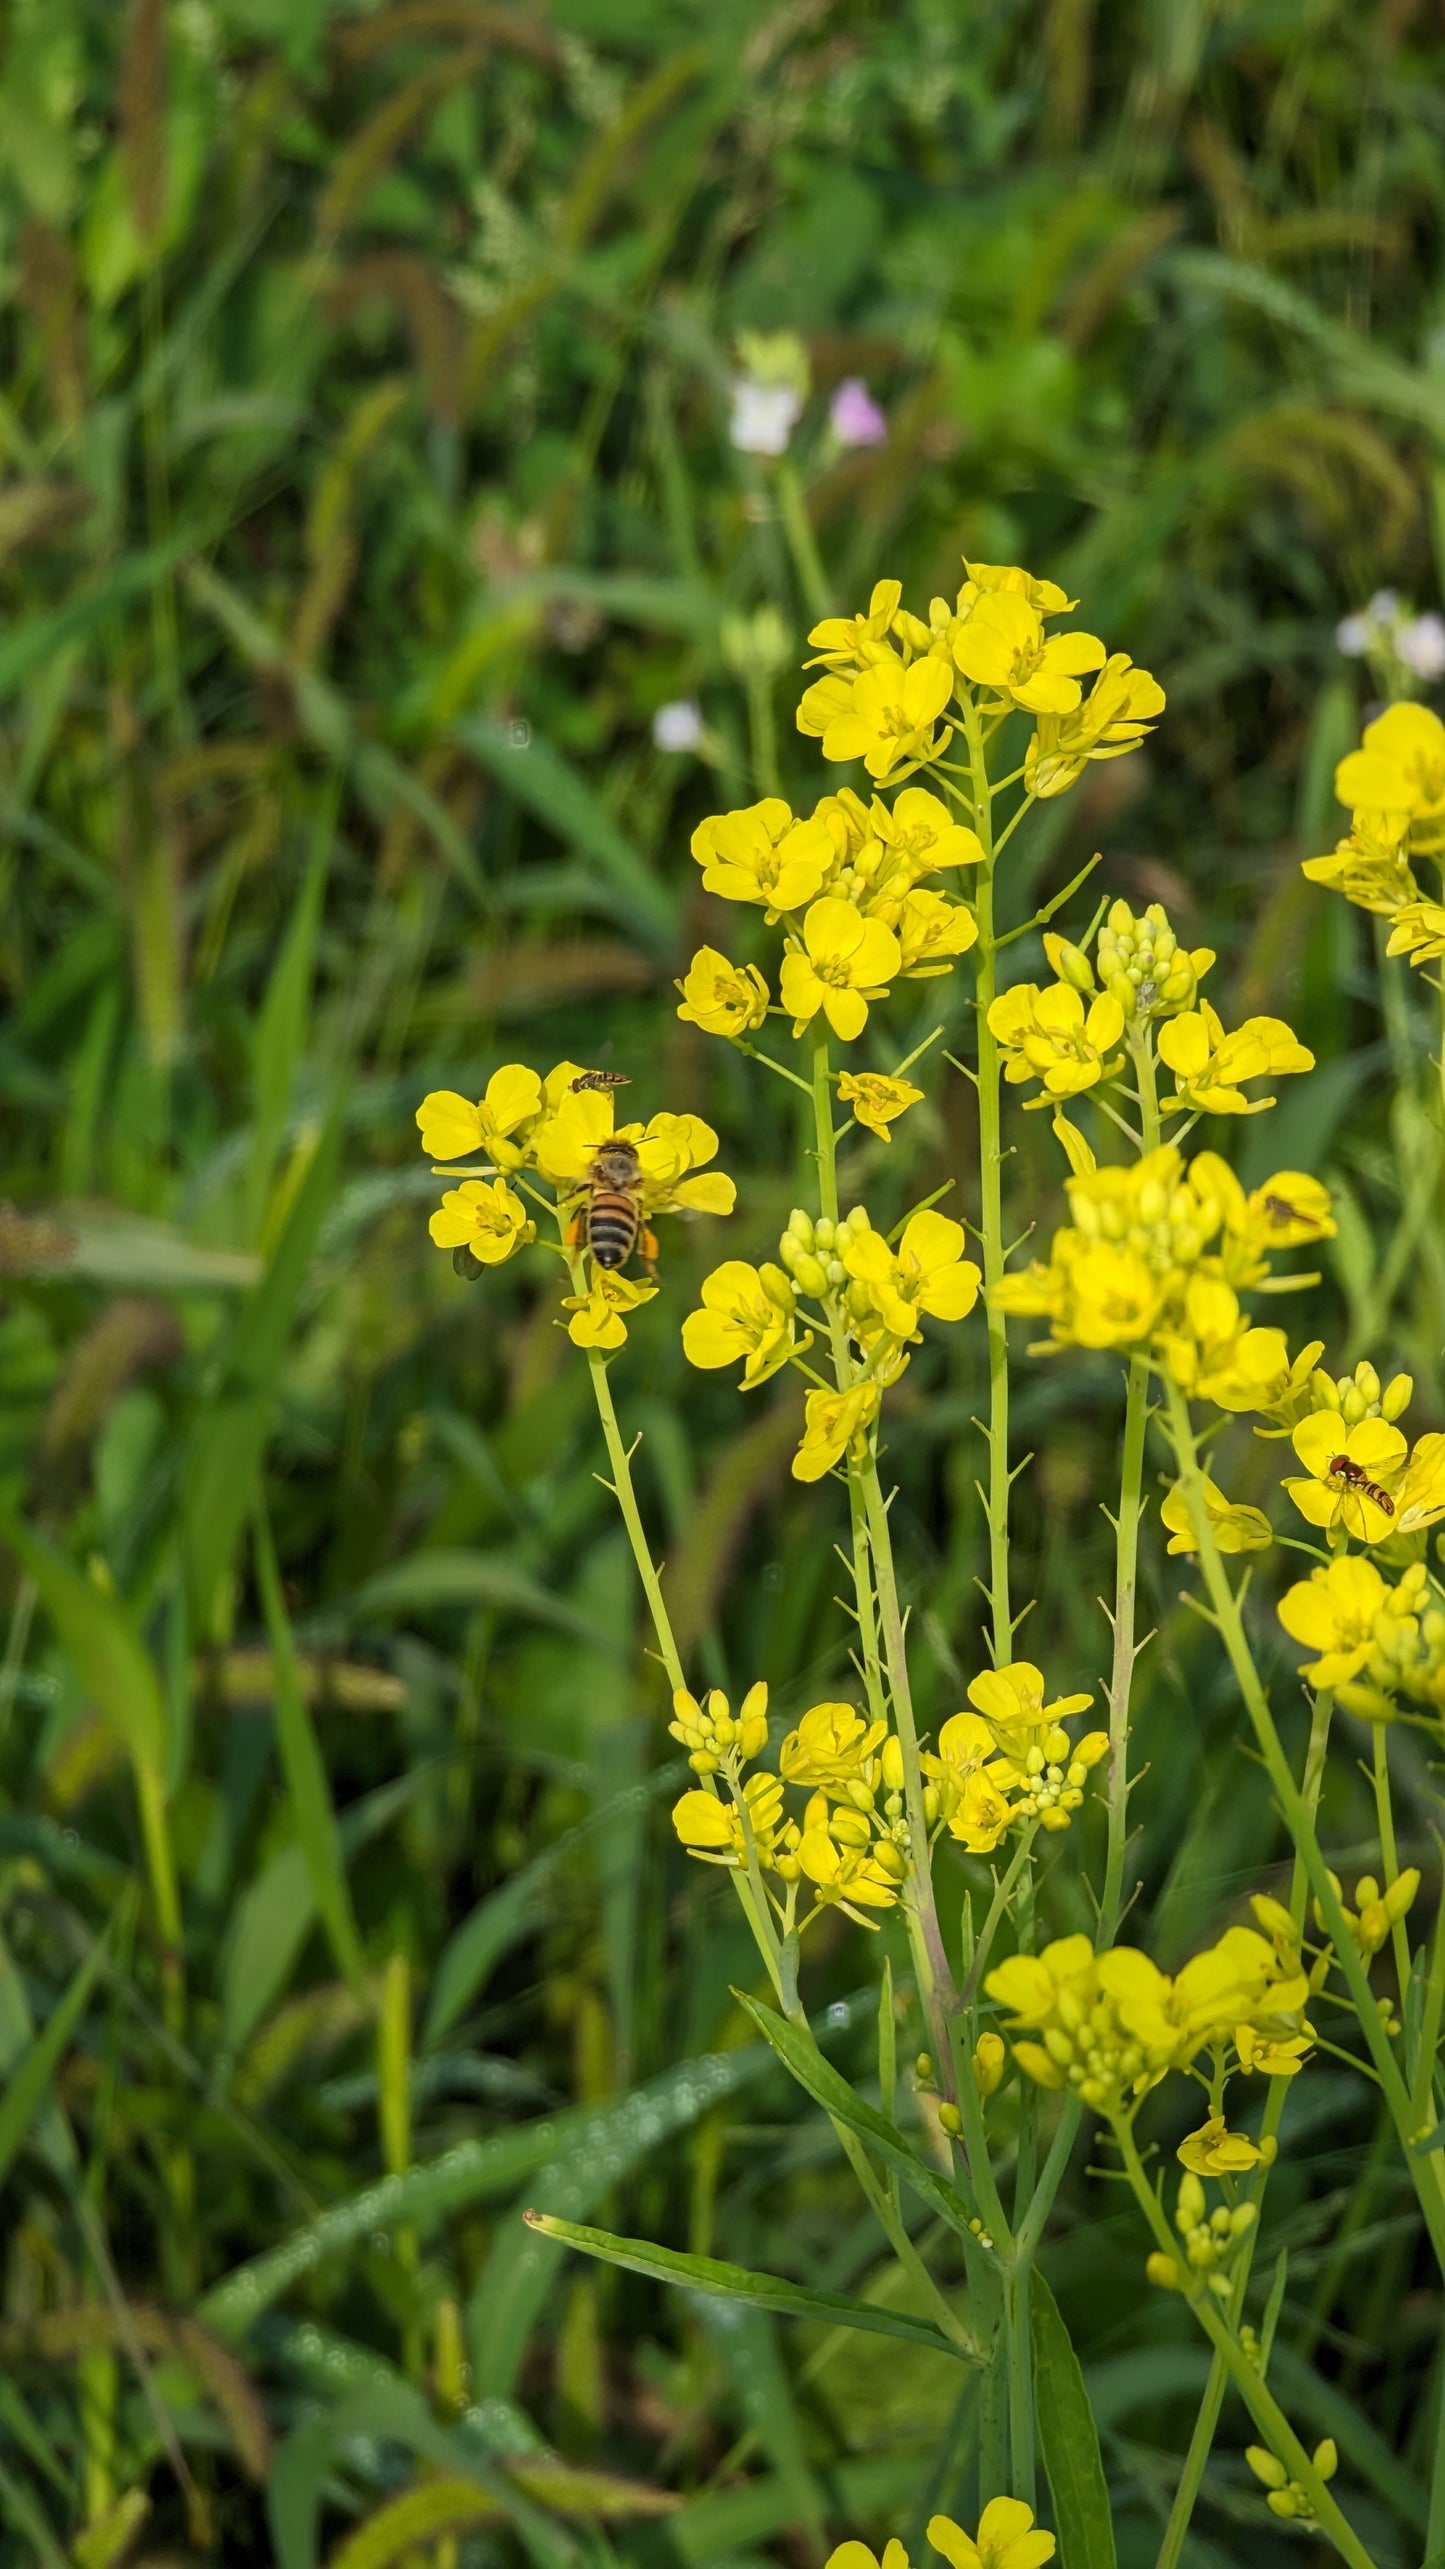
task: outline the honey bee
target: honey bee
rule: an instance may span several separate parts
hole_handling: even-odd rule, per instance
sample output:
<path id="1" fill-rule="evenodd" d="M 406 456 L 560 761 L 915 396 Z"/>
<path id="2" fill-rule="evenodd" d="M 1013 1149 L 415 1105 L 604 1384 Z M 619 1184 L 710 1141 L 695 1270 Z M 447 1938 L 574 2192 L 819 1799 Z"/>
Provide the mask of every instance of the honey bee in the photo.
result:
<path id="1" fill-rule="evenodd" d="M 610 1092 L 630 1083 L 629 1076 L 620 1072 L 594 1069 L 581 1072 L 570 1084 L 572 1093 L 591 1092 Z"/>
<path id="2" fill-rule="evenodd" d="M 1335 1456 L 1329 1466 L 1329 1474 L 1358 1496 L 1369 1499 L 1390 1517 L 1395 1513 L 1394 1502 L 1385 1491 L 1369 1479 L 1361 1467 L 1345 1454 Z"/>
<path id="3" fill-rule="evenodd" d="M 584 1201 L 572 1230 L 585 1241 L 598 1268 L 609 1272 L 621 1269 L 637 1248 L 649 1266 L 656 1255 L 656 1241 L 642 1223 L 643 1173 L 636 1146 L 630 1141 L 614 1137 L 601 1146 L 589 1166 L 581 1191 Z"/>

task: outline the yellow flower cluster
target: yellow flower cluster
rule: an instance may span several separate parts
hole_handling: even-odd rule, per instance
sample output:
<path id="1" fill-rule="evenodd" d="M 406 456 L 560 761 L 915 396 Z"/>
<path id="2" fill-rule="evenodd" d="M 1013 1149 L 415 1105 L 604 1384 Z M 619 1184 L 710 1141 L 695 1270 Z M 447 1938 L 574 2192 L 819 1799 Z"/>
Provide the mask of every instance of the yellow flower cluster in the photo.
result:
<path id="1" fill-rule="evenodd" d="M 1344 1554 L 1285 1591 L 1276 1611 L 1286 1632 L 1312 1654 L 1299 1671 L 1311 1686 L 1331 1689 L 1346 1709 L 1370 1720 L 1392 1720 L 1404 1703 L 1445 1724 L 1445 1599 L 1423 1562 L 1412 1563 L 1392 1585 L 1372 1560 Z"/>
<path id="2" fill-rule="evenodd" d="M 862 1368 L 858 1380 L 832 1391 L 822 1386 L 805 1396 L 805 1434 L 792 1468 L 799 1480 L 819 1480 L 850 1453 L 863 1457 L 882 1389 L 899 1378 L 925 1317 L 948 1321 L 964 1318 L 976 1302 L 981 1271 L 961 1254 L 966 1241 L 962 1225 L 928 1209 L 911 1216 L 895 1243 L 873 1230 L 866 1208 L 859 1206 L 836 1223 L 795 1209 L 779 1244 L 780 1265 L 728 1261 L 704 1280 L 701 1305 L 683 1323 L 683 1345 L 690 1362 L 705 1370 L 743 1363 L 742 1388 L 750 1389 L 812 1345 L 812 1329 L 799 1330 L 798 1297 L 818 1304 L 824 1330 L 841 1332 Z"/>
<path id="3" fill-rule="evenodd" d="M 1238 1291 L 1269 1282 L 1271 1252 L 1333 1235 L 1328 1193 L 1317 1180 L 1292 1170 L 1277 1173 L 1248 1195 L 1224 1160 L 1206 1151 L 1185 1164 L 1177 1148 L 1162 1146 L 1127 1167 L 1083 1168 L 1066 1183 L 1073 1223 L 1055 1233 L 1048 1261 L 1003 1279 L 993 1299 L 1006 1312 L 1048 1317 L 1052 1344 L 1151 1350 L 1184 1390 L 1232 1411 L 1287 1417 L 1304 1405 L 1308 1377 L 1321 1351 L 1317 1341 L 1292 1361 L 1282 1330 L 1251 1326 L 1240 1309 Z"/>
<path id="4" fill-rule="evenodd" d="M 550 1204 L 527 1181 L 538 1177 L 552 1190 L 550 1205 L 565 1232 L 569 1215 L 578 1233 L 581 1289 L 563 1298 L 574 1343 L 608 1349 L 625 1343 L 627 1314 L 654 1296 L 656 1286 L 598 1266 L 586 1248 L 585 1204 L 595 1160 L 613 1144 L 630 1145 L 627 1193 L 638 1214 L 639 1234 L 655 1214 L 678 1212 L 728 1214 L 736 1203 L 733 1179 L 706 1167 L 718 1148 L 717 1134 L 700 1117 L 662 1112 L 645 1123 L 616 1124 L 614 1092 L 583 1085 L 591 1075 L 575 1062 L 563 1061 L 544 1077 L 524 1065 L 508 1064 L 495 1073 L 477 1102 L 450 1090 L 429 1093 L 416 1113 L 423 1149 L 434 1162 L 480 1159 L 484 1166 L 462 1173 L 428 1223 L 431 1237 L 466 1275 L 500 1263 L 536 1237 L 536 1225 L 510 1179 L 516 1178 L 539 1205 Z"/>
<path id="5" fill-rule="evenodd" d="M 1434 712 L 1414 702 L 1397 702 L 1366 727 L 1360 748 L 1342 759 L 1335 774 L 1335 796 L 1351 813 L 1351 830 L 1330 855 L 1304 860 L 1305 876 L 1340 892 L 1354 905 L 1392 920 L 1388 951 L 1420 964 L 1445 956 L 1445 905 L 1424 895 L 1412 868 L 1413 858 L 1431 858 L 1445 873 L 1445 726 Z"/>
<path id="6" fill-rule="evenodd" d="M 802 1925 L 828 1907 L 839 1906 L 860 1924 L 875 1925 L 865 1912 L 895 1906 L 906 1869 L 907 1845 L 900 1746 L 882 1721 L 868 1722 L 847 1703 L 829 1701 L 813 1706 L 781 1743 L 776 1772 L 742 1773 L 767 1742 L 767 1688 L 752 1687 L 736 1718 L 717 1690 L 701 1705 L 686 1691 L 675 1694 L 672 1734 L 688 1748 L 690 1766 L 707 1782 L 683 1794 L 671 1814 L 678 1836 L 690 1854 L 733 1871 L 756 1870 L 776 1899 L 785 1925 L 793 1925 L 799 1889 L 810 1890 L 813 1904 Z M 803 1790 L 808 1799 L 800 1817 L 788 1814 L 784 1788 Z"/>
<path id="7" fill-rule="evenodd" d="M 1266 2505 L 1279 2518 L 1306 2526 L 1317 2521 L 1314 2504 L 1305 2488 L 1291 2476 L 1283 2463 L 1264 2446 L 1248 2446 L 1244 2456 L 1254 2476 L 1266 2490 Z M 1325 2438 L 1314 2449 L 1311 2460 L 1315 2474 L 1327 2485 L 1338 2469 L 1338 2453 L 1334 2438 Z"/>
<path id="8" fill-rule="evenodd" d="M 1202 2052 L 1274 2075 L 1293 2075 L 1312 2035 L 1302 2013 L 1310 1989 L 1296 1946 L 1235 1926 L 1170 1978 L 1138 1949 L 1119 1946 L 1097 1954 L 1087 1936 L 1078 1933 L 1049 1944 L 1038 1955 L 1014 1955 L 987 1975 L 984 1988 L 1009 2014 L 1011 2030 L 1041 2037 L 1013 2042 L 1014 2056 L 1025 2074 L 1045 2089 L 1071 2090 L 1097 2111 L 1119 2115 L 1174 2070 L 1188 2070 Z"/>
<path id="9" fill-rule="evenodd" d="M 1046 1703 L 1043 1673 L 1030 1662 L 1015 1662 L 977 1676 L 966 1690 L 973 1710 L 956 1713 L 942 1724 L 936 1751 L 923 1753 L 928 1820 L 941 1822 L 969 1853 L 984 1854 L 995 1848 L 1012 1825 L 1035 1819 L 1051 1834 L 1066 1830 L 1082 1803 L 1088 1775 L 1108 1751 L 1108 1733 L 1096 1730 L 1073 1744 L 1063 1723 L 1089 1706 L 1090 1693 L 1075 1693 Z"/>
<path id="10" fill-rule="evenodd" d="M 1056 2536 L 1036 2526 L 1032 2508 L 1022 2500 L 1000 2495 L 985 2506 L 975 2535 L 969 2535 L 952 2518 L 934 2514 L 926 2528 L 928 2544 L 954 2569 L 1041 2569 L 1056 2556 Z M 880 2561 L 864 2543 L 853 2538 L 834 2548 L 824 2569 L 911 2569 L 905 2546 L 895 2538 L 888 2540 Z"/>

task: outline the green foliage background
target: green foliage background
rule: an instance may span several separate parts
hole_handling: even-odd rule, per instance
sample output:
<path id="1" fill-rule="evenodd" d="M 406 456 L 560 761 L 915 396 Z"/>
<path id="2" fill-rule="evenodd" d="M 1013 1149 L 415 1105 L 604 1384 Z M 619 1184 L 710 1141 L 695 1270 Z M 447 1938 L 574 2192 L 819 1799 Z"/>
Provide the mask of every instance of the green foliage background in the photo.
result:
<path id="1" fill-rule="evenodd" d="M 1322 1064 L 1237 1155 L 1327 1174 L 1343 1211 L 1313 1318 L 1335 1362 L 1409 1366 L 1421 1425 L 1443 1424 L 1441 1147 L 1419 986 L 1380 1005 L 1369 923 L 1304 885 L 1296 861 L 1334 836 L 1329 777 L 1362 709 L 1333 627 L 1381 582 L 1432 603 L 1445 487 L 1445 41 L 1412 0 L 787 0 L 559 0 L 551 15 L 472 0 L 9 0 L 0 63 L 5 392 L 0 407 L 0 1279 L 0 1485 L 7 1535 L 0 1832 L 0 2514 L 16 2561 L 388 2561 L 676 2564 L 821 2559 L 827 2539 L 970 2504 L 970 2401 L 935 2355 L 719 2309 L 563 2262 L 516 2219 L 524 2201 L 852 2291 L 892 2292 L 831 2145 L 751 2044 L 727 1992 L 755 1969 L 725 1893 L 669 1843 L 664 1717 L 582 1375 L 526 1262 L 468 1289 L 429 1245 L 412 1113 L 422 1091 L 572 1054 L 625 1068 L 639 1106 L 705 1111 L 742 1186 L 728 1251 L 764 1255 L 791 1203 L 802 1140 L 747 1066 L 676 1021 L 671 979 L 703 937 L 747 948 L 698 890 L 689 830 L 770 772 L 807 807 L 825 776 L 791 723 L 807 621 L 769 480 L 726 442 L 726 380 L 739 327 L 800 330 L 817 387 L 795 447 L 808 513 L 839 605 L 896 571 L 916 599 L 957 586 L 959 555 L 1030 562 L 1082 596 L 1081 621 L 1161 674 L 1171 703 L 1152 747 L 1044 812 L 1015 876 L 1016 917 L 1102 847 L 1100 879 L 1218 948 L 1230 1010 L 1286 1013 Z M 786 1715 L 847 1682 L 828 1504 L 787 1479 L 793 1399 L 684 1375 L 676 1329 L 721 1235 L 680 1230 L 613 1381 L 698 1680 L 770 1683 Z M 1411 2286 L 1415 2231 L 1362 2078 L 1343 2065 L 1300 2083 L 1258 2274 L 1289 2249 L 1275 2379 L 1319 2363 L 1356 2517 L 1383 2568 L 1418 2558 L 1440 2383 L 1438 2294 Z M 1152 1545 L 1133 1934 L 1168 1964 L 1266 1878 L 1281 1849 L 1219 1665 Z M 1143 2237 L 1080 2165 L 1045 2257 L 1099 2415 L 1123 2569 L 1152 2561 L 1205 2368 L 1182 2310 L 1142 2286 Z M 1044 1592 L 1025 1642 L 1067 1686 L 1098 1680 L 1118 1388 L 1108 1367 L 1026 1371 L 1018 1405 L 1020 1588 Z M 980 1332 L 961 1329 L 911 1370 L 894 1434 L 926 1720 L 952 1710 L 978 1659 Z M 843 1175 L 889 1219 L 951 1176 L 969 1210 L 969 1092 L 949 1071 L 887 1154 L 870 1144 Z M 1192 2568 L 1277 2558 L 1230 2419 L 1204 2489 Z M 813 1964 L 843 2063 L 868 2075 L 854 1930 Z M 890 413 L 886 447 L 842 456 L 825 433 L 829 388 L 861 372 Z M 725 620 L 774 604 L 790 641 L 775 689 L 730 674 Z M 1017 1229 L 1052 1213 L 1058 1155 L 1015 1116 Z M 652 746 L 657 707 L 697 696 L 713 763 Z M 960 979 L 889 1033 L 969 1043 Z M 1325 1832 L 1346 1865 L 1369 1813 L 1342 1753 Z M 354 2539 L 421 2459 L 451 2496 Z M 1404 1763 L 1403 1858 L 1427 1846 L 1427 1777 Z M 1056 1874 L 1057 1922 L 1078 1922 L 1072 1860 Z M 1238 1496 L 1274 1468 L 1239 1438 Z"/>

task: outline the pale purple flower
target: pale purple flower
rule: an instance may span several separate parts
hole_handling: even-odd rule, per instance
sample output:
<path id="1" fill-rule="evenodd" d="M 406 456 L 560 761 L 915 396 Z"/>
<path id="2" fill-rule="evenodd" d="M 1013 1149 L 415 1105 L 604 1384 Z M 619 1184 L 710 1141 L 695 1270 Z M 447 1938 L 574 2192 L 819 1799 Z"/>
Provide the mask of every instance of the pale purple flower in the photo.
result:
<path id="1" fill-rule="evenodd" d="M 1427 681 L 1439 678 L 1445 671 L 1445 621 L 1438 613 L 1428 612 L 1405 623 L 1395 635 L 1395 647 L 1401 660 L 1413 674 Z"/>
<path id="2" fill-rule="evenodd" d="M 747 375 L 734 378 L 730 386 L 732 408 L 729 421 L 729 441 L 740 452 L 771 457 L 784 455 L 803 405 L 799 392 L 790 384 L 762 382 Z"/>
<path id="3" fill-rule="evenodd" d="M 863 448 L 877 446 L 886 441 L 889 428 L 885 414 L 872 397 L 861 378 L 847 378 L 837 386 L 830 405 L 829 422 L 835 437 L 844 448 Z"/>
<path id="4" fill-rule="evenodd" d="M 693 752 L 699 748 L 703 735 L 703 724 L 700 709 L 692 700 L 678 700 L 663 705 L 656 710 L 652 719 L 652 735 L 655 746 L 660 750 L 677 753 Z"/>

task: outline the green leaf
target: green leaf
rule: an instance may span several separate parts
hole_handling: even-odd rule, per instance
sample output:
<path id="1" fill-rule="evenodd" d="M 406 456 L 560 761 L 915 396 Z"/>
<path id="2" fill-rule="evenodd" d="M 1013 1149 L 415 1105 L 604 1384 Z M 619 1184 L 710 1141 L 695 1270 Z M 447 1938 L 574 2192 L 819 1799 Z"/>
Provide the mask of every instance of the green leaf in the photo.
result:
<path id="1" fill-rule="evenodd" d="M 40 2032 L 10 2071 L 0 2103 L 0 2184 L 4 2179 L 26 2138 L 35 2115 L 46 2101 L 55 2072 L 80 2020 L 105 1955 L 107 1935 L 103 1934 L 95 1943 Z"/>
<path id="2" fill-rule="evenodd" d="M 351 2438 L 368 2435 L 401 2445 L 419 2458 L 465 2477 L 515 2528 L 537 2569 L 573 2569 L 578 2556 L 570 2539 L 513 2485 L 472 2438 L 439 2422 L 411 2384 L 398 2381 L 386 2386 L 365 2386 L 301 2425 L 278 2450 L 268 2489 L 268 2509 L 277 2569 L 317 2569 L 319 2516 L 338 2450 Z"/>
<path id="3" fill-rule="evenodd" d="M 139 1770 L 158 1780 L 164 1769 L 168 1733 L 164 1701 L 156 1670 L 122 1603 L 76 1569 L 47 1539 L 8 1515 L 0 1515 L 0 1531 L 30 1576 L 91 1704 Z"/>
<path id="4" fill-rule="evenodd" d="M 347 1626 L 448 1605 L 493 1605 L 583 1639 L 600 1648 L 616 1650 L 618 1644 L 504 1556 L 447 1547 L 418 1551 L 380 1573 L 355 1593 L 339 1611 Z M 328 1609 L 324 1622 L 336 1621 L 336 1612 Z"/>
<path id="5" fill-rule="evenodd" d="M 566 1867 L 588 1842 L 645 1809 L 661 1793 L 676 1786 L 687 1770 L 673 1763 L 609 1799 L 581 1823 L 566 1832 L 515 1875 L 483 1899 L 451 1937 L 441 1954 L 432 1983 L 421 2048 L 427 2052 L 439 2044 L 477 1993 L 502 1955 L 531 1931 L 545 1914 L 551 1882 L 559 1867 Z"/>
<path id="6" fill-rule="evenodd" d="M 357 1991 L 363 1986 L 365 1965 L 340 1846 L 326 1770 L 298 1678 L 294 1649 L 267 1515 L 262 1501 L 255 1515 L 255 1561 L 263 1611 L 272 1648 L 276 1735 L 299 1838 L 317 1909 L 342 1972 Z"/>
<path id="7" fill-rule="evenodd" d="M 851 2129 L 910 2185 L 914 2192 L 958 2234 L 972 2239 L 969 2208 L 952 2186 L 915 2154 L 897 2128 L 886 2116 L 857 2096 L 847 2081 L 821 2054 L 810 2036 L 741 1990 L 733 1995 L 801 2086 L 834 2119 Z"/>
<path id="8" fill-rule="evenodd" d="M 538 735 L 478 717 L 467 717 L 454 724 L 454 736 L 492 772 L 505 791 L 567 845 L 591 860 L 619 897 L 623 911 L 644 943 L 659 953 L 669 954 L 677 931 L 676 904 L 600 801 L 556 749 Z"/>
<path id="9" fill-rule="evenodd" d="M 1048 2284 L 1035 2267 L 1029 2281 L 1036 2410 L 1040 2438 L 1059 2536 L 1061 2569 L 1117 2569 L 1108 2489 L 1096 2429 L 1077 2355 Z"/>
<path id="10" fill-rule="evenodd" d="M 395 2225 L 421 2229 L 473 2202 L 509 2196 L 562 2161 L 564 2168 L 594 2171 L 601 2192 L 642 2157 L 760 2074 L 769 2063 L 766 2051 L 751 2050 L 700 2056 L 682 2064 L 613 2105 L 571 2109 L 480 2141 L 459 2142 L 437 2159 L 373 2183 L 302 2225 L 281 2243 L 236 2269 L 203 2297 L 196 2314 L 227 2340 L 239 2336 L 275 2301 L 327 2259 Z M 519 2239 L 545 2258 L 547 2280 L 556 2258 L 517 2223 Z"/>
<path id="11" fill-rule="evenodd" d="M 343 1098 L 338 1092 L 265 1276 L 241 1310 L 224 1355 L 222 1387 L 197 1424 L 182 1476 L 182 1513 L 188 1582 L 196 1631 L 210 1637 L 218 1593 L 233 1560 L 273 1422 L 287 1341 L 321 1224 L 333 1196 L 340 1143 Z"/>
<path id="12" fill-rule="evenodd" d="M 259 1237 L 263 1227 L 269 1187 L 289 1112 L 296 1070 L 303 1053 L 309 1023 L 314 960 L 333 840 L 341 780 L 334 772 L 324 789 L 315 824 L 312 848 L 279 954 L 271 972 L 256 1024 L 253 1051 L 254 1126 L 246 1184 L 248 1237 Z"/>
<path id="13" fill-rule="evenodd" d="M 817 2291 L 776 2276 L 760 2274 L 722 2260 L 674 2251 L 531 2210 L 523 2216 L 531 2228 L 596 2258 L 655 2280 L 741 2303 L 755 2309 L 906 2340 L 961 2362 L 965 2353 L 929 2321 L 845 2295 Z"/>

